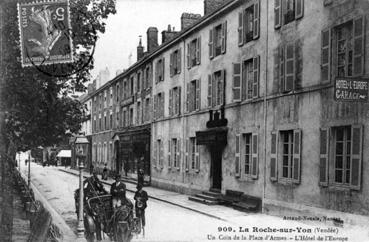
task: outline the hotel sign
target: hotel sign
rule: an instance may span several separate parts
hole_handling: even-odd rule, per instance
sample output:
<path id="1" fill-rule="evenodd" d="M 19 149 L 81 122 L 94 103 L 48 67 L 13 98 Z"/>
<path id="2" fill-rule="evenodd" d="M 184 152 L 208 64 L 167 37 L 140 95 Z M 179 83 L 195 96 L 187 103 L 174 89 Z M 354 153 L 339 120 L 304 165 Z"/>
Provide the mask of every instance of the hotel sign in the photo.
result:
<path id="1" fill-rule="evenodd" d="M 355 78 L 336 78 L 334 89 L 334 99 L 337 101 L 353 101 L 364 102 L 368 101 L 368 91 L 369 79 Z"/>

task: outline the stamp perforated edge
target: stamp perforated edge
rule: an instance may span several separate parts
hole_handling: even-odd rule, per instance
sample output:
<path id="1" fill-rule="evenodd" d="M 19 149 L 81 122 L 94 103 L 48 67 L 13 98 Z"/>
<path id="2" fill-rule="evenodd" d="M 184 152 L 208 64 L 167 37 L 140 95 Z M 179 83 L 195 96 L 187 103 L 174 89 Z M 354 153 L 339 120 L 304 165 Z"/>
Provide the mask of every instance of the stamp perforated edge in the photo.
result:
<path id="1" fill-rule="evenodd" d="M 41 5 L 47 3 L 67 3 L 68 19 L 68 28 L 66 28 L 72 31 L 71 20 L 70 5 L 69 0 L 44 0 L 40 1 L 34 1 L 26 3 L 22 3 L 18 2 L 17 5 L 18 15 L 17 13 L 18 19 L 19 38 L 19 42 L 21 53 L 21 66 L 24 67 L 30 67 L 34 65 L 34 62 L 31 61 L 30 63 L 25 63 L 24 60 L 23 56 L 25 51 L 24 48 L 22 40 L 23 40 L 23 32 L 21 26 L 20 6 L 24 6 Z M 43 65 L 50 65 L 66 63 L 70 63 L 74 62 L 73 47 L 73 41 L 71 37 L 69 37 L 69 43 L 71 52 L 71 56 L 70 60 L 58 61 L 56 62 L 51 60 L 45 61 L 44 60 Z"/>

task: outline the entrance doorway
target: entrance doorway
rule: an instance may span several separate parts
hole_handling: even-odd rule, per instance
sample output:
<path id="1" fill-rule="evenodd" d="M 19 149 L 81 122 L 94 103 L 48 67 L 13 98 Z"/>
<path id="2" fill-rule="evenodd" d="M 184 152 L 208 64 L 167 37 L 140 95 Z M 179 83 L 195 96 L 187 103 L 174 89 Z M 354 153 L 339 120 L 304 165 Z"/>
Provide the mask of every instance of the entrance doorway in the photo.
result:
<path id="1" fill-rule="evenodd" d="M 117 174 L 120 174 L 121 167 L 119 153 L 119 141 L 115 141 L 114 143 L 115 157 L 115 162 L 116 168 L 115 166 Z"/>
<path id="2" fill-rule="evenodd" d="M 211 148 L 211 156 L 212 176 L 212 188 L 221 190 L 222 176 L 222 155 L 223 147 L 221 147 L 217 145 L 213 145 Z"/>

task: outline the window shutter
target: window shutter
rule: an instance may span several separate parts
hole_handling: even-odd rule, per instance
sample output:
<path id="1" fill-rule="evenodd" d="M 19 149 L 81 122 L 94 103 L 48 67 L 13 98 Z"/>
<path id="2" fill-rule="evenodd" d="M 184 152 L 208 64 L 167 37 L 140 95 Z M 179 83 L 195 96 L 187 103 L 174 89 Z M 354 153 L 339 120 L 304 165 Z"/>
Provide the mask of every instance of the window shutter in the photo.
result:
<path id="1" fill-rule="evenodd" d="M 164 73 L 165 62 L 165 58 L 163 56 L 162 61 L 161 72 L 162 80 L 160 81 L 164 81 L 164 75 L 165 71 Z"/>
<path id="2" fill-rule="evenodd" d="M 355 18 L 353 22 L 353 39 L 354 43 L 353 64 L 353 75 L 355 76 L 359 76 L 364 74 L 364 54 L 365 48 L 364 44 L 365 44 L 364 40 L 365 22 L 365 18 L 362 16 Z"/>
<path id="3" fill-rule="evenodd" d="M 195 142 L 195 167 L 198 172 L 200 170 L 200 166 L 199 151 L 199 147 L 196 143 L 196 139 Z"/>
<path id="4" fill-rule="evenodd" d="M 300 89 L 302 85 L 302 70 L 303 66 L 302 53 L 302 47 L 301 40 L 299 39 L 295 41 L 295 77 L 294 86 L 294 90 Z"/>
<path id="5" fill-rule="evenodd" d="M 213 91 L 212 86 L 212 75 L 208 75 L 208 107 L 212 107 L 212 89 Z"/>
<path id="6" fill-rule="evenodd" d="M 177 112 L 178 116 L 181 112 L 181 88 L 179 85 L 177 95 L 177 107 L 178 113 Z"/>
<path id="7" fill-rule="evenodd" d="M 221 73 L 221 80 L 222 84 L 220 85 L 221 87 L 220 95 L 221 97 L 221 101 L 220 105 L 226 104 L 225 103 L 225 70 L 222 70 Z"/>
<path id="8" fill-rule="evenodd" d="M 241 101 L 241 64 L 239 63 L 233 63 L 233 101 L 236 102 Z"/>
<path id="9" fill-rule="evenodd" d="M 286 47 L 286 54 L 285 73 L 285 84 L 284 91 L 289 91 L 293 90 L 294 85 L 295 73 L 295 57 L 294 44 L 288 44 Z"/>
<path id="10" fill-rule="evenodd" d="M 304 7 L 304 1 L 302 0 L 295 0 L 295 19 L 298 19 L 303 17 Z"/>
<path id="11" fill-rule="evenodd" d="M 277 131 L 276 133 L 275 131 L 271 133 L 271 142 L 270 161 L 270 172 L 271 170 L 270 177 L 271 181 L 277 181 L 278 173 L 278 138 Z"/>
<path id="12" fill-rule="evenodd" d="M 187 68 L 190 69 L 191 68 L 190 53 L 190 45 L 188 42 L 187 47 Z"/>
<path id="13" fill-rule="evenodd" d="M 331 70 L 330 72 L 331 64 L 331 31 L 329 28 L 324 30 L 321 33 L 321 81 L 324 82 L 329 82 L 330 80 Z"/>
<path id="14" fill-rule="evenodd" d="M 324 128 L 320 129 L 320 163 L 319 161 L 320 167 L 320 174 L 319 185 L 324 186 L 328 186 L 328 174 L 329 148 L 329 128 Z"/>
<path id="15" fill-rule="evenodd" d="M 196 46 L 196 64 L 198 64 L 198 66 L 201 62 L 201 39 L 200 35 L 197 39 Z"/>
<path id="16" fill-rule="evenodd" d="M 217 85 L 219 84 L 216 82 L 220 80 L 216 80 L 214 73 L 212 76 L 212 106 L 216 106 L 217 104 L 217 94 L 218 96 L 217 89 Z"/>
<path id="17" fill-rule="evenodd" d="M 195 108 L 196 110 L 200 110 L 200 86 L 201 82 L 199 78 L 197 81 L 196 79 L 196 95 L 195 93 L 196 99 L 195 97 L 196 101 Z"/>
<path id="18" fill-rule="evenodd" d="M 213 33 L 214 29 L 212 27 L 209 31 L 209 44 L 208 42 L 209 48 L 209 57 L 211 60 L 214 56 L 214 52 L 213 49 L 214 51 L 213 44 L 214 46 Z"/>
<path id="19" fill-rule="evenodd" d="M 278 48 L 274 50 L 274 66 L 273 81 L 274 81 L 273 85 L 273 90 L 275 90 L 274 88 L 277 87 L 278 87 L 279 81 L 279 63 L 280 65 L 279 60 L 280 62 L 279 55 L 279 48 Z"/>
<path id="20" fill-rule="evenodd" d="M 149 74 L 148 87 L 152 87 L 153 73 L 152 69 L 152 65 L 150 66 L 149 67 L 149 71 L 148 69 Z"/>
<path id="21" fill-rule="evenodd" d="M 176 152 L 177 158 L 177 166 L 175 167 L 180 168 L 181 164 L 181 159 L 180 161 L 181 157 L 181 152 L 182 148 L 181 145 L 181 141 L 178 137 L 177 142 L 177 154 Z"/>
<path id="22" fill-rule="evenodd" d="M 352 138 L 351 147 L 351 157 L 350 166 L 351 170 L 350 179 L 350 185 L 351 189 L 358 190 L 360 190 L 361 184 L 361 178 L 362 156 L 362 151 L 363 129 L 362 125 L 353 125 L 351 128 L 351 134 Z"/>
<path id="23" fill-rule="evenodd" d="M 254 9 L 253 30 L 253 39 L 255 39 L 259 38 L 260 26 L 260 0 L 256 0 L 254 4 Z"/>
<path id="24" fill-rule="evenodd" d="M 155 65 L 155 83 L 158 83 L 159 69 L 159 62 L 156 62 Z"/>
<path id="25" fill-rule="evenodd" d="M 188 154 L 189 148 L 189 140 L 187 137 L 186 141 L 185 154 L 185 170 L 186 172 L 189 171 L 189 152 Z"/>
<path id="26" fill-rule="evenodd" d="M 181 71 L 181 48 L 178 49 L 177 58 L 177 64 L 176 62 L 177 68 L 177 73 L 178 75 Z"/>
<path id="27" fill-rule="evenodd" d="M 170 170 L 171 166 L 171 139 L 168 139 L 168 151 L 167 155 L 168 161 L 168 167 Z"/>
<path id="28" fill-rule="evenodd" d="M 170 76 L 172 77 L 174 73 L 173 67 L 174 69 L 173 61 L 174 57 L 173 59 L 173 53 L 171 53 L 170 56 Z"/>
<path id="29" fill-rule="evenodd" d="M 163 141 L 161 140 L 160 144 L 159 142 L 160 146 L 160 151 L 159 160 L 160 158 L 159 163 L 161 164 L 159 164 L 162 169 L 163 165 L 164 153 L 163 149 L 164 149 L 163 145 Z"/>
<path id="30" fill-rule="evenodd" d="M 172 116 L 174 112 L 173 111 L 173 89 L 170 89 L 169 92 L 169 106 L 168 104 L 169 110 L 169 116 Z"/>
<path id="31" fill-rule="evenodd" d="M 279 56 L 280 60 L 279 64 L 280 68 L 279 75 L 279 90 L 280 92 L 284 92 L 285 90 L 285 77 L 284 72 L 285 74 L 285 70 L 284 53 L 284 48 L 285 47 L 281 46 L 279 48 Z"/>
<path id="32" fill-rule="evenodd" d="M 190 102 L 189 104 L 190 100 L 190 83 L 187 83 L 187 93 L 186 97 L 187 95 L 186 102 L 186 108 L 187 112 L 188 112 L 192 111 L 190 109 Z"/>
<path id="33" fill-rule="evenodd" d="M 238 13 L 238 45 L 241 46 L 243 45 L 244 41 L 243 39 L 244 35 L 244 11 L 242 11 Z"/>
<path id="34" fill-rule="evenodd" d="M 221 44 L 221 52 L 223 55 L 226 51 L 226 47 L 227 35 L 227 21 L 225 21 L 222 25 L 222 29 Z"/>
<path id="35" fill-rule="evenodd" d="M 157 102 L 158 96 L 156 95 L 154 95 L 154 99 L 153 112 L 153 119 L 155 120 L 157 117 Z"/>
<path id="36" fill-rule="evenodd" d="M 301 151 L 302 143 L 301 145 L 302 137 L 301 138 L 302 133 L 301 130 L 297 129 L 298 130 L 294 130 L 293 147 L 294 150 L 293 155 L 293 166 L 292 171 L 293 169 L 293 175 L 292 177 L 293 183 L 299 184 L 301 179 Z"/>
<path id="37" fill-rule="evenodd" d="M 281 26 L 281 19 L 282 15 L 281 10 L 281 0 L 275 0 L 274 5 L 274 20 L 275 18 L 274 25 L 275 29 L 280 28 Z"/>
<path id="38" fill-rule="evenodd" d="M 259 95 L 259 72 L 260 60 L 260 56 L 257 56 L 253 58 L 253 91 L 253 98 L 257 98 Z"/>
<path id="39" fill-rule="evenodd" d="M 165 94 L 166 93 L 162 92 L 161 107 L 161 117 L 164 117 L 164 112 L 165 98 Z"/>
<path id="40" fill-rule="evenodd" d="M 236 137 L 236 142 L 235 146 L 236 144 L 235 161 L 235 175 L 236 177 L 240 177 L 241 166 L 240 161 L 240 134 L 237 134 Z"/>
<path id="41" fill-rule="evenodd" d="M 252 134 L 252 167 L 251 176 L 253 179 L 257 179 L 258 177 L 258 135 L 256 134 Z"/>

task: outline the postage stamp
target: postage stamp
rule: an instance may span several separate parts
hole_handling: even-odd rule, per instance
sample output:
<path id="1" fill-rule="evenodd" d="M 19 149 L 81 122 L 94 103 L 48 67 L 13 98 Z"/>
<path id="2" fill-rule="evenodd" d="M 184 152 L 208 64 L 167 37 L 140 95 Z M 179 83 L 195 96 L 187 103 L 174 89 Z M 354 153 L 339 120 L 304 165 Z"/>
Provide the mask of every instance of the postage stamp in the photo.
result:
<path id="1" fill-rule="evenodd" d="M 18 20 L 20 36 L 21 60 L 22 67 L 48 65 L 73 62 L 73 47 L 71 33 L 72 30 L 70 20 L 69 0 L 45 0 L 41 1 L 24 3 L 18 3 Z"/>

